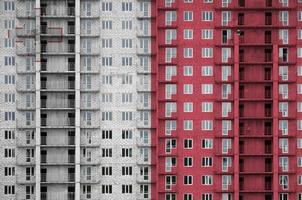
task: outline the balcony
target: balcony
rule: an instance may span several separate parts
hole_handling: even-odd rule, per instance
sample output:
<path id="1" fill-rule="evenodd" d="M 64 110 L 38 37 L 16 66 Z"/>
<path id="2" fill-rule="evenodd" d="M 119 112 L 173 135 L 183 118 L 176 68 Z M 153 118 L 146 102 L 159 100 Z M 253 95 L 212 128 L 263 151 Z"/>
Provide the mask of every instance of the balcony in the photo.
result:
<path id="1" fill-rule="evenodd" d="M 28 177 L 25 173 L 25 170 L 24 173 L 23 171 L 24 175 L 18 174 L 16 177 L 16 182 L 19 184 L 34 184 L 36 180 L 35 181 L 35 176 L 33 175 L 28 175 Z"/>
<path id="2" fill-rule="evenodd" d="M 63 184 L 67 183 L 71 183 L 75 182 L 75 173 L 71 173 L 65 172 L 67 173 L 55 173 L 57 174 L 51 173 L 41 173 L 41 183 L 46 184 L 58 184 L 62 183 Z"/>
<path id="3" fill-rule="evenodd" d="M 20 56 L 28 56 L 33 55 L 37 52 L 36 51 L 35 47 L 27 47 L 22 44 L 23 43 L 20 43 L 16 44 L 16 54 Z"/>
<path id="4" fill-rule="evenodd" d="M 40 83 L 41 85 L 41 90 L 52 91 L 57 91 L 74 90 L 75 88 L 75 81 L 56 81 L 58 82 L 52 81 L 42 81 L 42 79 Z"/>
<path id="5" fill-rule="evenodd" d="M 34 18 L 36 16 L 36 12 L 35 9 L 31 10 L 32 11 L 27 11 L 24 7 L 20 6 L 19 8 L 19 5 L 16 9 L 16 14 L 17 18 L 23 18 L 27 19 L 30 18 Z"/>
<path id="6" fill-rule="evenodd" d="M 48 59 L 46 63 L 46 61 L 42 61 L 41 64 L 41 73 L 50 73 L 48 74 L 57 73 L 70 73 L 75 71 L 75 62 L 67 62 L 63 59 L 55 58 L 56 60 L 57 61 L 53 62 L 55 60 L 51 59 Z M 61 64 L 56 64 L 56 63 L 60 63 Z"/>
<path id="7" fill-rule="evenodd" d="M 60 36 L 60 38 L 63 34 L 63 32 L 62 28 L 56 27 L 49 27 L 45 25 L 43 25 L 42 24 L 41 29 L 40 31 L 41 35 L 48 36 Z"/>
<path id="8" fill-rule="evenodd" d="M 75 108 L 75 100 L 73 99 L 59 99 L 55 100 L 41 99 L 41 109 L 53 109 L 51 110 L 60 109 L 71 109 Z"/>
<path id="9" fill-rule="evenodd" d="M 17 37 L 35 37 L 36 33 L 36 30 L 35 29 L 29 30 L 31 29 L 25 29 L 20 27 L 16 27 L 16 33 Z"/>
<path id="10" fill-rule="evenodd" d="M 41 192 L 41 200 L 64 200 L 62 199 L 67 200 L 75 200 L 75 193 L 73 192 Z"/>
<path id="11" fill-rule="evenodd" d="M 75 155 L 69 155 L 67 156 L 66 154 L 62 155 L 50 154 L 52 155 L 43 155 L 42 153 L 41 158 L 41 165 L 73 165 L 75 162 Z"/>
<path id="12" fill-rule="evenodd" d="M 47 118 L 41 118 L 41 126 L 46 128 L 50 127 L 48 128 L 53 128 L 58 127 L 56 128 L 65 127 L 75 126 L 75 118 L 65 118 L 60 120 L 59 118 L 57 119 L 51 120 Z"/>
<path id="13" fill-rule="evenodd" d="M 25 157 L 26 153 L 27 152 L 23 151 L 18 154 L 17 155 L 16 164 L 21 166 L 34 165 L 35 165 L 35 158 L 33 157 Z"/>
<path id="14" fill-rule="evenodd" d="M 64 137 L 60 136 L 55 137 L 53 136 L 41 136 L 41 146 L 46 147 L 73 147 L 75 144 L 75 137 L 73 136 Z"/>
<path id="15" fill-rule="evenodd" d="M 44 44 L 42 42 L 41 47 L 41 53 L 45 55 L 71 55 L 75 54 L 75 44 L 63 44 L 61 43 L 56 45 Z"/>
<path id="16" fill-rule="evenodd" d="M 41 17 L 46 18 L 74 18 L 75 16 L 75 8 L 73 7 L 66 7 L 62 9 L 54 9 L 45 7 L 41 7 Z"/>

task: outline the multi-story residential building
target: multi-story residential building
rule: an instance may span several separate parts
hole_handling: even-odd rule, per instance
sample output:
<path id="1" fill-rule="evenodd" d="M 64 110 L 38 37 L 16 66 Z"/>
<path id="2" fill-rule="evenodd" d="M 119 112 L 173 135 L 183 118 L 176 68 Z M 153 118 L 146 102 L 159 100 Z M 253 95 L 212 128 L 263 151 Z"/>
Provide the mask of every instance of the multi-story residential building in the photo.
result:
<path id="1" fill-rule="evenodd" d="M 151 198 L 151 36 L 151 1 L 117 1 L 77 0 L 5 0 L 0 2 L 1 16 L 1 81 L 1 141 L 0 199 L 33 200 L 48 200 L 147 199 Z"/>
<path id="2" fill-rule="evenodd" d="M 156 178 L 152 195 L 153 199 L 180 200 L 302 200 L 301 177 L 302 173 L 301 162 L 301 91 L 302 48 L 301 44 L 302 24 L 302 1 L 297 0 L 175 0 L 156 1 L 154 11 L 156 22 L 152 30 L 155 34 L 154 60 L 152 66 L 157 75 L 151 82 L 156 85 L 156 94 L 153 99 L 157 103 L 155 119 L 156 131 L 154 137 L 157 151 L 153 152 L 155 157 L 154 164 L 156 170 L 152 172 Z"/>
<path id="3" fill-rule="evenodd" d="M 302 70 L 302 0 L 85 0 L 2 0 L 0 4 L 0 47 L 1 51 L 0 66 L 0 157 L 0 199 L 17 200 L 230 200 L 302 200 Z"/>

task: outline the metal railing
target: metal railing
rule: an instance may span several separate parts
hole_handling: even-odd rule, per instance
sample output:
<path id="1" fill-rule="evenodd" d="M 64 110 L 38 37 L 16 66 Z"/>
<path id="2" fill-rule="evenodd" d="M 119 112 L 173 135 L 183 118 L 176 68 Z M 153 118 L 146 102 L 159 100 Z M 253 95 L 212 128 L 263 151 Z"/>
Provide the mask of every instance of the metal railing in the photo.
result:
<path id="1" fill-rule="evenodd" d="M 75 44 L 69 44 L 53 45 L 41 44 L 41 52 L 44 53 L 54 53 L 58 54 L 63 53 L 75 53 Z"/>
<path id="2" fill-rule="evenodd" d="M 75 8 L 73 7 L 67 7 L 66 10 L 64 10 L 60 12 L 59 12 L 56 10 L 49 8 L 45 7 L 41 7 L 41 16 L 47 16 L 56 17 L 75 16 Z"/>
<path id="3" fill-rule="evenodd" d="M 75 126 L 75 118 L 68 118 L 64 120 L 63 117 L 60 121 L 60 118 L 55 120 L 47 120 L 47 118 L 41 118 L 41 126 Z"/>
<path id="4" fill-rule="evenodd" d="M 60 89 L 64 90 L 67 89 L 75 89 L 75 81 L 42 81 L 40 82 L 41 86 L 41 89 L 56 89 L 60 90 Z"/>
<path id="5" fill-rule="evenodd" d="M 66 99 L 62 100 L 58 99 L 56 101 L 44 99 L 41 99 L 41 108 L 75 108 L 75 100 L 73 99 Z"/>

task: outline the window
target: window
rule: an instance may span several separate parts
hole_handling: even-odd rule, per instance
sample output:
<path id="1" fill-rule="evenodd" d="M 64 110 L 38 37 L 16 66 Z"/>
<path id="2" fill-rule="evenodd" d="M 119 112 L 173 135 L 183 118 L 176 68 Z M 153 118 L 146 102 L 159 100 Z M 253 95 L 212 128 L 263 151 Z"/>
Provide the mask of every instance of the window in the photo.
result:
<path id="1" fill-rule="evenodd" d="M 4 176 L 15 176 L 15 167 L 4 167 Z"/>
<path id="2" fill-rule="evenodd" d="M 202 149 L 212 149 L 213 147 L 213 139 L 202 139 L 201 145 Z"/>
<path id="3" fill-rule="evenodd" d="M 213 195 L 209 193 L 203 193 L 201 196 L 201 200 L 213 200 Z"/>
<path id="4" fill-rule="evenodd" d="M 184 11 L 184 21 L 193 21 L 193 12 L 191 11 Z"/>
<path id="5" fill-rule="evenodd" d="M 132 139 L 133 132 L 131 131 L 133 130 L 122 130 L 122 139 Z"/>
<path id="6" fill-rule="evenodd" d="M 184 120 L 184 130 L 193 130 L 193 121 L 191 120 Z"/>
<path id="7" fill-rule="evenodd" d="M 193 103 L 191 102 L 184 102 L 184 112 L 193 112 Z"/>
<path id="8" fill-rule="evenodd" d="M 166 102 L 165 105 L 165 117 L 171 117 L 173 112 L 174 114 L 177 110 L 177 107 L 175 106 L 177 106 L 175 102 Z"/>
<path id="9" fill-rule="evenodd" d="M 112 48 L 112 39 L 111 38 L 109 39 L 102 39 L 102 48 Z"/>
<path id="10" fill-rule="evenodd" d="M 120 10 L 127 12 L 132 11 L 132 2 L 122 2 L 122 9 Z"/>
<path id="11" fill-rule="evenodd" d="M 4 139 L 8 140 L 12 140 L 15 139 L 15 131 L 11 130 L 5 130 L 4 133 Z"/>
<path id="12" fill-rule="evenodd" d="M 112 57 L 102 57 L 102 66 L 112 66 L 113 61 Z"/>
<path id="13" fill-rule="evenodd" d="M 15 20 L 10 19 L 8 20 L 4 20 L 4 28 L 8 30 L 16 29 L 15 28 Z"/>
<path id="14" fill-rule="evenodd" d="M 4 117 L 5 121 L 15 121 L 15 112 L 4 112 Z"/>
<path id="15" fill-rule="evenodd" d="M 121 113 L 122 115 L 122 121 L 132 121 L 132 117 L 133 113 L 131 112 L 123 112 Z"/>
<path id="16" fill-rule="evenodd" d="M 302 167 L 302 157 L 297 157 L 297 167 Z"/>
<path id="17" fill-rule="evenodd" d="M 212 21 L 213 19 L 213 12 L 211 11 L 203 11 L 202 14 L 202 21 Z"/>
<path id="18" fill-rule="evenodd" d="M 201 75 L 204 76 L 213 76 L 213 67 L 211 66 L 202 66 L 201 71 Z"/>
<path id="19" fill-rule="evenodd" d="M 15 47 L 15 42 L 14 38 L 5 38 L 4 41 L 4 47 L 7 48 L 11 48 Z"/>
<path id="20" fill-rule="evenodd" d="M 102 166 L 101 170 L 102 172 L 102 176 L 111 176 L 112 174 L 112 167 L 108 167 Z"/>
<path id="21" fill-rule="evenodd" d="M 123 86 L 125 84 L 130 84 L 131 86 L 133 78 L 132 77 L 134 76 L 130 75 L 122 75 L 122 82 Z"/>
<path id="22" fill-rule="evenodd" d="M 4 185 L 4 194 L 7 195 L 11 195 L 15 194 L 15 186 L 13 185 Z"/>
<path id="23" fill-rule="evenodd" d="M 122 30 L 132 30 L 132 21 L 130 20 L 123 20 L 122 23 Z"/>
<path id="24" fill-rule="evenodd" d="M 101 189 L 102 187 L 102 194 L 112 194 L 112 185 L 102 185 Z"/>
<path id="25" fill-rule="evenodd" d="M 202 48 L 202 58 L 212 58 L 213 56 L 213 48 Z"/>
<path id="26" fill-rule="evenodd" d="M 279 178 L 279 183 L 283 190 L 287 190 L 288 188 L 289 183 L 289 179 L 288 175 L 280 175 Z"/>
<path id="27" fill-rule="evenodd" d="M 132 148 L 122 148 L 122 157 L 132 157 Z"/>
<path id="28" fill-rule="evenodd" d="M 122 48 L 132 48 L 132 39 L 122 39 Z"/>
<path id="29" fill-rule="evenodd" d="M 302 66 L 297 66 L 297 76 L 302 76 Z"/>
<path id="30" fill-rule="evenodd" d="M 102 139 L 112 139 L 112 130 L 102 130 Z"/>
<path id="31" fill-rule="evenodd" d="M 4 83 L 7 84 L 15 84 L 15 75 L 5 75 L 4 78 Z"/>
<path id="32" fill-rule="evenodd" d="M 184 193 L 184 197 L 183 200 L 193 200 L 193 194 L 190 194 L 186 193 L 185 195 Z"/>
<path id="33" fill-rule="evenodd" d="M 102 152 L 101 156 L 104 157 L 112 157 L 112 148 L 102 148 L 102 150 L 101 148 Z"/>
<path id="34" fill-rule="evenodd" d="M 193 58 L 193 48 L 184 48 L 184 58 Z"/>
<path id="35" fill-rule="evenodd" d="M 193 147 L 193 139 L 184 139 L 184 148 L 187 149 L 192 149 Z"/>
<path id="36" fill-rule="evenodd" d="M 302 21 L 302 11 L 299 11 L 297 12 L 298 16 L 298 21 Z"/>
<path id="37" fill-rule="evenodd" d="M 14 103 L 15 101 L 15 94 L 11 93 L 8 93 L 4 94 L 4 99 L 6 103 Z"/>
<path id="38" fill-rule="evenodd" d="M 213 130 L 213 121 L 211 120 L 202 120 L 201 123 L 202 130 L 208 130 L 206 131 Z"/>
<path id="39" fill-rule="evenodd" d="M 188 40 L 193 39 L 193 29 L 184 29 L 184 39 Z"/>
<path id="40" fill-rule="evenodd" d="M 125 176 L 131 176 L 132 174 L 132 167 L 130 166 L 122 166 L 122 175 Z"/>
<path id="41" fill-rule="evenodd" d="M 184 157 L 184 166 L 187 167 L 192 167 L 193 165 L 193 158 L 191 157 Z"/>
<path id="42" fill-rule="evenodd" d="M 201 176 L 201 184 L 204 185 L 212 185 L 213 183 L 213 177 L 209 175 L 205 175 Z"/>
<path id="43" fill-rule="evenodd" d="M 132 97 L 132 93 L 122 93 L 122 103 L 131 103 L 133 98 Z"/>
<path id="44" fill-rule="evenodd" d="M 14 66 L 15 64 L 15 57 L 13 56 L 4 56 L 4 65 L 7 66 Z"/>
<path id="45" fill-rule="evenodd" d="M 107 12 L 112 11 L 112 2 L 102 2 L 102 11 Z"/>
<path id="46" fill-rule="evenodd" d="M 192 185 L 193 183 L 193 176 L 189 175 L 185 175 L 187 176 L 184 176 L 184 185 Z"/>
<path id="47" fill-rule="evenodd" d="M 172 40 L 176 40 L 177 38 L 177 30 L 175 29 L 168 29 L 166 30 L 165 31 L 165 44 L 172 44 Z"/>
<path id="48" fill-rule="evenodd" d="M 101 101 L 104 103 L 108 103 L 112 102 L 112 93 L 104 93 L 102 94 L 101 95 Z"/>
<path id="49" fill-rule="evenodd" d="M 132 185 L 122 185 L 122 194 L 126 194 L 127 193 L 131 194 L 132 192 Z"/>
<path id="50" fill-rule="evenodd" d="M 132 57 L 122 57 L 122 66 L 132 66 Z"/>
<path id="51" fill-rule="evenodd" d="M 205 40 L 209 40 L 213 39 L 213 29 L 202 29 L 201 34 L 201 38 Z"/>
<path id="52" fill-rule="evenodd" d="M 302 48 L 298 47 L 300 48 L 297 48 L 297 57 L 300 58 L 302 57 Z"/>
<path id="53" fill-rule="evenodd" d="M 4 157 L 7 158 L 14 158 L 15 156 L 15 149 L 13 148 L 5 148 L 4 151 Z"/>
<path id="54" fill-rule="evenodd" d="M 201 93 L 204 94 L 213 94 L 213 84 L 202 84 L 201 86 L 202 90 Z"/>
<path id="55" fill-rule="evenodd" d="M 231 12 L 229 11 L 222 11 L 222 26 L 228 26 L 228 25 L 231 20 Z"/>
<path id="56" fill-rule="evenodd" d="M 112 30 L 112 21 L 110 20 L 104 20 L 106 21 L 102 21 L 102 29 L 105 30 Z"/>
<path id="57" fill-rule="evenodd" d="M 13 1 L 4 1 L 4 11 L 14 11 L 15 9 L 15 2 Z"/>
<path id="58" fill-rule="evenodd" d="M 300 138 L 298 138 L 297 141 L 297 147 L 298 149 L 302 149 L 302 139 Z"/>
<path id="59" fill-rule="evenodd" d="M 212 167 L 213 163 L 213 158 L 211 157 L 202 157 L 201 162 L 201 166 L 204 167 Z"/>
<path id="60" fill-rule="evenodd" d="M 184 84 L 184 89 L 183 93 L 186 94 L 193 94 L 193 85 L 191 84 Z"/>
<path id="61" fill-rule="evenodd" d="M 289 18 L 289 16 L 288 11 L 280 11 L 279 14 L 279 20 L 282 24 L 284 26 L 288 26 Z"/>
<path id="62" fill-rule="evenodd" d="M 213 102 L 203 102 L 201 103 L 202 107 L 202 112 L 213 112 Z"/>
<path id="63" fill-rule="evenodd" d="M 109 111 L 105 112 L 102 112 L 102 121 L 112 121 L 112 112 L 107 112 Z"/>
<path id="64" fill-rule="evenodd" d="M 183 75 L 186 76 L 193 76 L 193 66 L 184 66 L 183 69 Z"/>
<path id="65" fill-rule="evenodd" d="M 300 40 L 302 39 L 302 29 L 298 29 L 297 32 L 297 39 Z"/>

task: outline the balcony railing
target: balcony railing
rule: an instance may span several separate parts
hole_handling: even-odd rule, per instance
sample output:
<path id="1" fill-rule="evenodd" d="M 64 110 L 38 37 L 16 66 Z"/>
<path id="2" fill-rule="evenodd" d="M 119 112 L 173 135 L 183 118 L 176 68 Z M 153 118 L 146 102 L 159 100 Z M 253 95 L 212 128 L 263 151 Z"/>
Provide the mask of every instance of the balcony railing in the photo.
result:
<path id="1" fill-rule="evenodd" d="M 67 44 L 57 45 L 53 45 L 41 44 L 41 52 L 44 53 L 53 53 L 57 54 L 64 53 L 75 53 L 75 44 Z"/>
<path id="2" fill-rule="evenodd" d="M 75 198 L 75 193 L 73 192 L 41 192 L 41 200 L 61 200 L 65 199 L 70 200 L 74 200 Z"/>
<path id="3" fill-rule="evenodd" d="M 75 163 L 75 155 L 68 155 L 66 158 L 65 156 L 63 157 L 58 158 L 56 155 L 41 155 L 41 163 L 44 164 L 70 164 Z"/>
<path id="4" fill-rule="evenodd" d="M 52 89 L 63 90 L 71 90 L 75 89 L 75 81 L 56 81 L 58 82 L 52 81 L 43 81 L 39 82 L 41 83 L 41 89 L 48 90 L 46 89 L 54 90 Z"/>
<path id="5" fill-rule="evenodd" d="M 62 100 L 58 99 L 55 101 L 53 101 L 45 99 L 41 99 L 41 108 L 75 108 L 75 101 L 74 99 L 70 99 Z"/>
<path id="6" fill-rule="evenodd" d="M 55 120 L 47 120 L 47 118 L 41 118 L 41 126 L 75 126 L 75 118 L 68 118 L 64 120 L 57 119 Z"/>
<path id="7" fill-rule="evenodd" d="M 45 7 L 41 7 L 41 16 L 44 17 L 70 17 L 75 16 L 75 8 L 73 7 L 68 7 L 64 10 L 62 10 L 59 12 L 56 10 L 49 8 Z"/>
<path id="8" fill-rule="evenodd" d="M 47 178 L 47 173 L 41 173 L 41 182 L 44 183 L 48 183 L 46 182 L 53 183 L 57 183 L 74 182 L 75 180 L 75 173 L 68 173 L 68 175 L 67 177 L 65 172 L 65 174 L 56 173 L 58 174 L 51 174 L 53 178 Z M 56 177 L 53 177 L 54 176 Z"/>
<path id="9" fill-rule="evenodd" d="M 60 36 L 64 33 L 62 33 L 62 28 L 51 27 L 45 26 L 47 25 L 42 25 L 41 28 L 41 34 L 54 35 L 58 35 Z"/>

